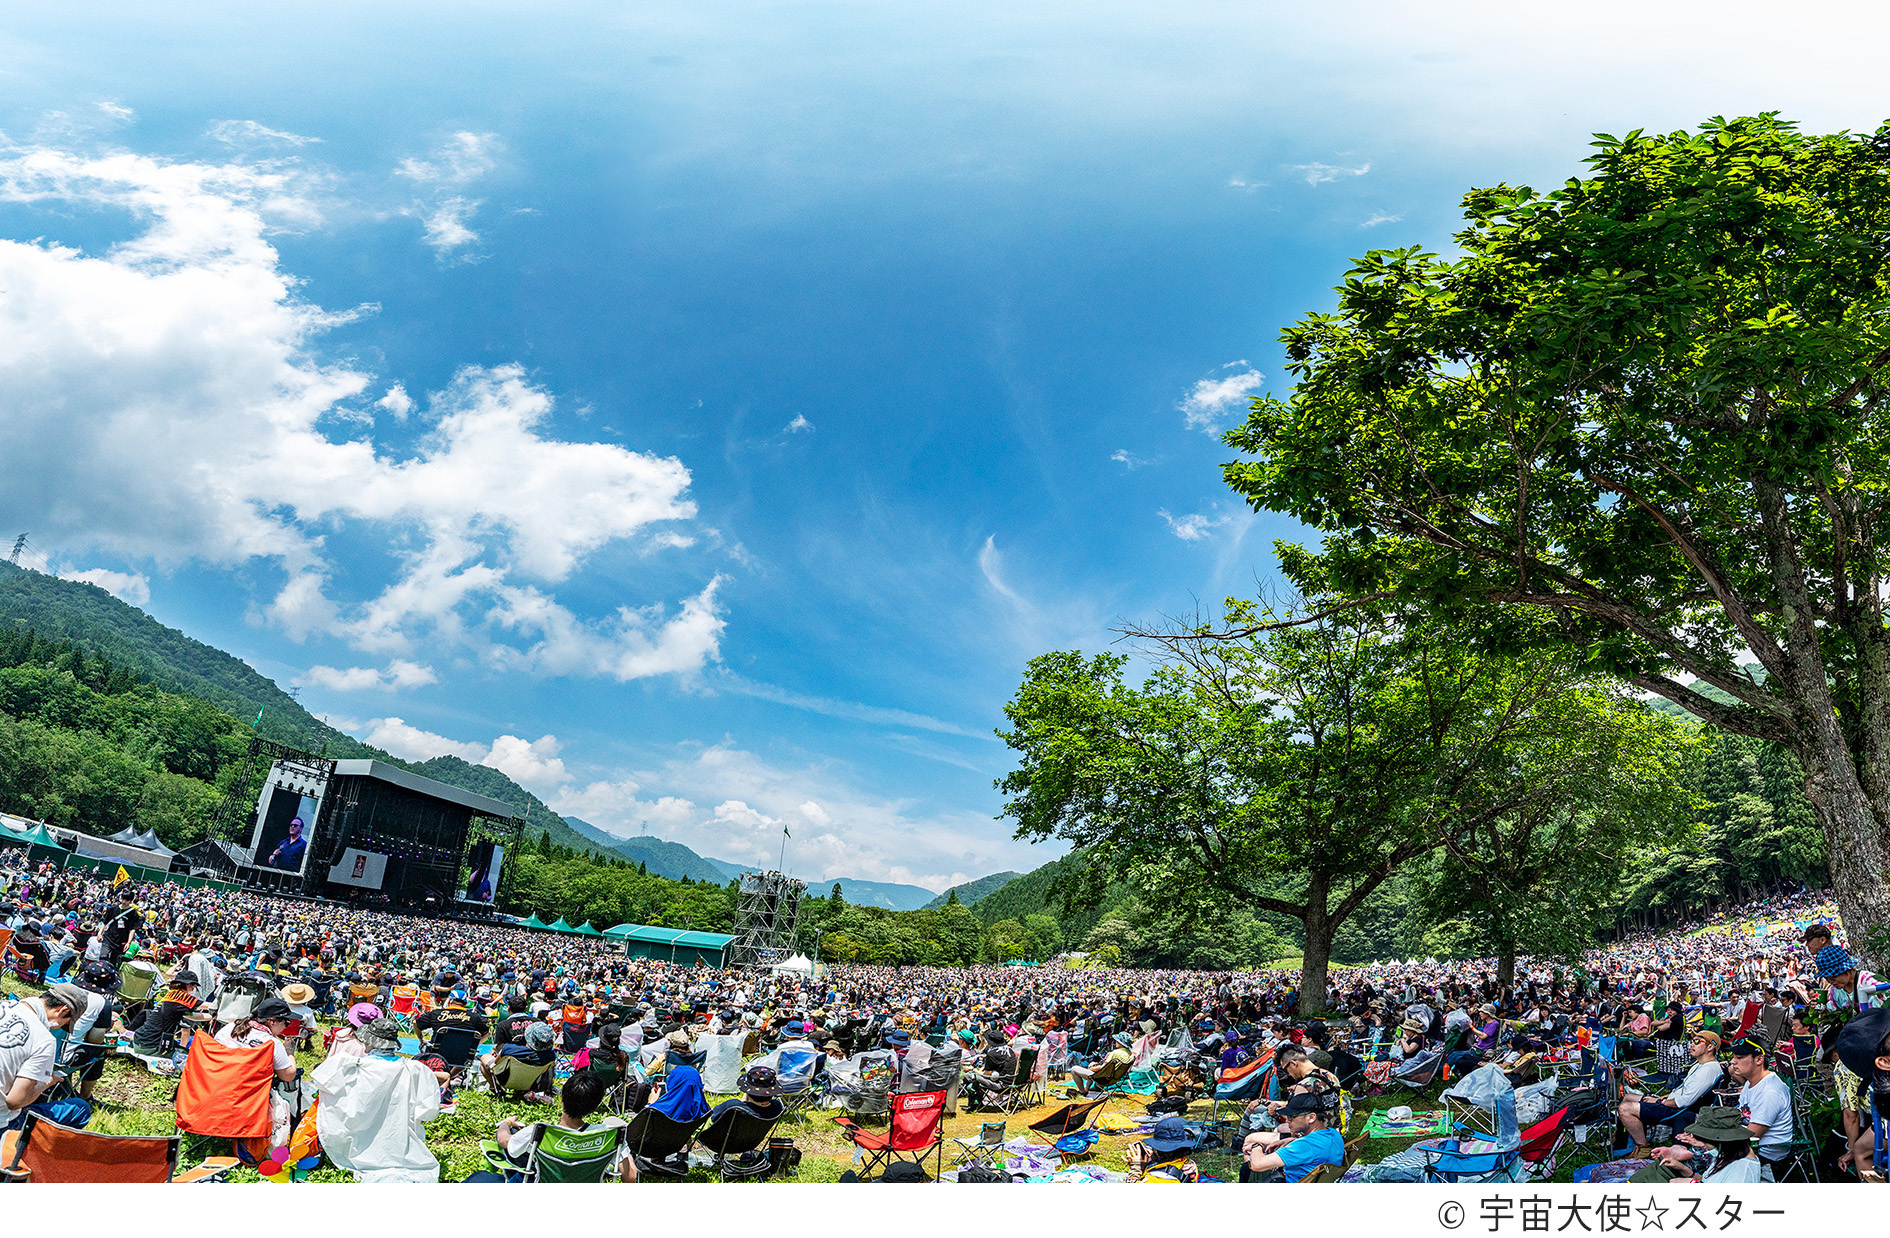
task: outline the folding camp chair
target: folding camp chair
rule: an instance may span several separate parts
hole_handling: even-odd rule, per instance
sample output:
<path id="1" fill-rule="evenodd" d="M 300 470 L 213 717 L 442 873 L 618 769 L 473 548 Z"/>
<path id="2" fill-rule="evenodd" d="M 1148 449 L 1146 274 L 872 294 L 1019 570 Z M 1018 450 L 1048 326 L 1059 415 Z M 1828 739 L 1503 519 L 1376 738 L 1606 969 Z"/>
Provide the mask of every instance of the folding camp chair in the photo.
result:
<path id="1" fill-rule="evenodd" d="M 715 1154 L 713 1168 L 721 1182 L 732 1178 L 743 1179 L 763 1176 L 773 1168 L 773 1163 L 764 1153 L 757 1159 L 749 1159 L 749 1155 L 765 1149 L 778 1118 L 762 1118 L 743 1107 L 737 1106 L 724 1111 L 721 1117 L 713 1120 L 696 1135 L 695 1145 Z"/>
<path id="2" fill-rule="evenodd" d="M 533 1092 L 548 1090 L 547 1085 L 556 1063 L 555 1059 L 539 1065 L 533 1065 L 515 1057 L 500 1056 L 492 1070 L 482 1070 L 485 1082 L 493 1095 L 509 1095 L 516 1099 Z"/>
<path id="3" fill-rule="evenodd" d="M 1324 1183 L 1337 1182 L 1342 1176 L 1346 1167 L 1327 1163 L 1317 1166 L 1311 1170 L 1299 1181 L 1303 1184 Z"/>
<path id="4" fill-rule="evenodd" d="M 389 1006 L 386 1012 L 404 1030 L 412 1031 L 416 1005 L 419 996 L 418 989 L 412 985 L 397 985 L 392 990 Z"/>
<path id="5" fill-rule="evenodd" d="M 28 1111 L 19 1129 L 7 1132 L 0 1142 L 0 1181 L 16 1183 L 192 1183 L 218 1180 L 240 1164 L 236 1157 L 214 1157 L 178 1175 L 183 1135 L 151 1136 L 108 1135 L 67 1127 L 37 1112 Z"/>
<path id="6" fill-rule="evenodd" d="M 274 1048 L 271 1044 L 237 1047 L 224 1045 L 205 1033 L 193 1034 L 175 1095 L 176 1126 L 180 1132 L 203 1139 L 226 1138 L 239 1141 L 267 1139 L 272 1135 L 271 1088 L 274 1081 Z"/>
<path id="7" fill-rule="evenodd" d="M 1507 1174 L 1518 1158 L 1519 1149 L 1495 1152 L 1464 1153 L 1451 1148 L 1424 1148 L 1420 1144 L 1417 1148 L 1423 1159 L 1423 1181 L 1450 1183 L 1493 1180 Z"/>
<path id="8" fill-rule="evenodd" d="M 1052 1140 L 1083 1130 L 1088 1126 L 1095 1112 L 1109 1102 L 1111 1096 L 1105 1095 L 1093 1100 L 1066 1105 L 1044 1118 L 1030 1124 L 1028 1128 Z"/>
<path id="9" fill-rule="evenodd" d="M 1444 1056 L 1440 1049 L 1430 1049 L 1402 1063 L 1393 1072 L 1394 1079 L 1399 1085 L 1414 1091 L 1419 1091 L 1429 1086 L 1436 1080 L 1444 1061 Z"/>
<path id="10" fill-rule="evenodd" d="M 687 1052 L 671 1048 L 665 1055 L 665 1074 L 682 1064 L 700 1071 L 706 1061 L 707 1050 Z"/>
<path id="11" fill-rule="evenodd" d="M 1518 1160 L 1533 1179 L 1550 1180 L 1574 1149 L 1572 1107 L 1564 1106 L 1521 1131 Z"/>
<path id="12" fill-rule="evenodd" d="M 686 1123 L 677 1122 L 657 1110 L 646 1107 L 631 1121 L 623 1136 L 625 1145 L 633 1155 L 641 1181 L 679 1180 L 686 1176 L 688 1168 L 682 1154 L 701 1125 L 701 1119 Z"/>
<path id="13" fill-rule="evenodd" d="M 777 1081 L 776 1096 L 783 1104 L 785 1117 L 801 1119 L 812 1104 L 818 1092 L 815 1080 L 815 1068 L 821 1056 L 818 1051 L 805 1049 L 782 1049 L 777 1056 Z"/>
<path id="14" fill-rule="evenodd" d="M 1802 1182 L 1820 1182 L 1817 1162 L 1820 1149 L 1820 1141 L 1812 1122 L 1810 1096 L 1798 1083 L 1788 1079 L 1787 1084 L 1791 1099 L 1790 1110 L 1793 1123 L 1793 1133 L 1787 1156 L 1776 1165 L 1774 1171 L 1775 1181 L 1786 1182 L 1796 1172 Z"/>
<path id="15" fill-rule="evenodd" d="M 935 1178 L 942 1172 L 943 1142 L 941 1132 L 945 1094 L 943 1090 L 902 1094 L 893 1098 L 890 1124 L 886 1133 L 867 1131 L 843 1116 L 834 1118 L 863 1156 L 860 1173 L 863 1178 L 876 1167 L 885 1165 L 897 1156 L 922 1164 L 927 1156 L 936 1153 L 938 1168 Z"/>
<path id="16" fill-rule="evenodd" d="M 1751 1031 L 1751 1035 L 1769 1047 L 1776 1045 L 1787 1024 L 1788 1013 L 1783 1007 L 1767 1007 L 1760 1015 L 1757 1026 Z"/>
<path id="17" fill-rule="evenodd" d="M 619 1164 L 626 1129 L 620 1124 L 611 1124 L 600 1130 L 582 1133 L 554 1124 L 547 1124 L 521 1164 L 512 1160 L 501 1145 L 492 1140 L 481 1141 L 480 1148 L 490 1166 L 503 1176 L 521 1175 L 526 1183 L 596 1183 L 610 1181 L 620 1177 Z"/>
<path id="18" fill-rule="evenodd" d="M 430 1049 L 444 1061 L 455 1085 L 459 1084 L 474 1061 L 479 1047 L 485 1035 L 474 1028 L 446 1027 L 435 1030 Z"/>
<path id="19" fill-rule="evenodd" d="M 1028 1047 L 1017 1051 L 1015 1067 L 1011 1078 L 989 1097 L 989 1102 L 1009 1116 L 1014 1116 L 1021 1110 L 1029 1107 L 1033 1099 L 1035 1066 L 1038 1050 L 1034 1047 Z"/>
<path id="20" fill-rule="evenodd" d="M 954 1169 L 961 1169 L 976 1165 L 994 1167 L 1004 1154 L 1007 1135 L 1007 1123 L 1003 1121 L 982 1123 L 977 1137 L 958 1137 L 951 1140 L 959 1147 L 955 1154 Z"/>

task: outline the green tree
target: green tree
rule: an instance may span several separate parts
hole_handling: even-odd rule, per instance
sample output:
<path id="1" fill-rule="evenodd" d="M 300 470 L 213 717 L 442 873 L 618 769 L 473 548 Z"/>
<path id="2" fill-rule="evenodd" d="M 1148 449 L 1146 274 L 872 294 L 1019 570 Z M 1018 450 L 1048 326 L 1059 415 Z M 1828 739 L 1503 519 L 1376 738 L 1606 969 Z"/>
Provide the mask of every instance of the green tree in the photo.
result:
<path id="1" fill-rule="evenodd" d="M 1225 480 L 1257 507 L 1291 514 L 1326 534 L 1319 554 L 1287 551 L 1288 574 L 1304 589 L 1403 601 L 1481 618 L 1496 646 L 1513 645 L 1519 611 L 1547 617 L 1522 628 L 1728 731 L 1781 744 L 1800 761 L 1842 914 L 1858 940 L 1890 921 L 1890 635 L 1886 625 L 1885 507 L 1890 484 L 1890 125 L 1872 134 L 1807 135 L 1771 114 L 1705 123 L 1697 132 L 1598 136 L 1589 174 L 1548 193 L 1500 185 L 1466 195 L 1466 224 L 1449 259 L 1412 249 L 1369 253 L 1348 272 L 1333 313 L 1309 315 L 1283 335 L 1294 390 L 1286 400 L 1264 399 L 1226 441 L 1254 457 L 1224 466 Z"/>
<path id="2" fill-rule="evenodd" d="M 1519 763 L 1520 751 L 1553 752 L 1560 741 L 1558 704 L 1574 676 L 1554 659 L 1530 666 L 1477 658 L 1454 630 L 1408 617 L 1397 623 L 1362 609 L 1269 623 L 1249 604 L 1233 603 L 1227 620 L 1243 636 L 1228 639 L 1206 628 L 1145 634 L 1167 659 L 1139 688 L 1124 682 L 1124 655 L 1050 654 L 1034 660 L 1006 713 L 1013 729 L 1000 734 L 1019 755 L 1020 767 L 1000 783 L 1020 837 L 1060 836 L 1087 850 L 1090 898 L 1110 878 L 1122 876 L 1159 901 L 1165 918 L 1203 921 L 1236 909 L 1289 916 L 1305 927 L 1303 1005 L 1309 1014 L 1322 1009 L 1333 942 L 1340 927 L 1384 882 L 1454 833 L 1482 824 L 1549 790 L 1549 782 L 1515 777 L 1525 767 L 1542 780 L 1572 777 L 1576 762 L 1551 756 Z"/>

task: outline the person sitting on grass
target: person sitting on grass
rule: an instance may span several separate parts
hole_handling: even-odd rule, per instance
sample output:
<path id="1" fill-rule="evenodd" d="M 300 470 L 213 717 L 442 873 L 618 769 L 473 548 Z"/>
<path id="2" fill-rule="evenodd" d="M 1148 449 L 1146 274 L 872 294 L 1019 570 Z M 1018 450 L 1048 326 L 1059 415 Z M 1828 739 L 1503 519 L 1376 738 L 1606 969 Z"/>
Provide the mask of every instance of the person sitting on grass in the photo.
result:
<path id="1" fill-rule="evenodd" d="M 1292 1095 L 1282 1110 L 1282 1127 L 1270 1134 L 1250 1137 L 1245 1147 L 1240 1181 L 1271 1181 L 1298 1182 L 1320 1164 L 1343 1164 L 1345 1148 L 1343 1134 L 1327 1125 L 1328 1106 L 1325 1096 L 1303 1092 Z"/>
<path id="2" fill-rule="evenodd" d="M 440 1089 L 434 1074 L 420 1063 L 401 1056 L 401 1029 L 391 1018 L 369 1021 L 358 1033 L 366 1054 L 330 1057 L 310 1074 L 321 1096 L 316 1112 L 316 1131 L 325 1154 L 338 1166 L 352 1171 L 361 1182 L 437 1182 L 440 1163 L 427 1147 L 425 1124 L 440 1116 Z"/>
<path id="3" fill-rule="evenodd" d="M 1637 1158 L 1649 1155 L 1646 1127 L 1657 1125 L 1677 1126 L 1680 1120 L 1690 1117 L 1693 1109 L 1710 1094 L 1724 1073 L 1716 1057 L 1721 1042 L 1718 1034 L 1702 1030 L 1689 1039 L 1689 1050 L 1693 1063 L 1679 1084 L 1667 1095 L 1653 1096 L 1630 1093 L 1619 1103 L 1618 1112 L 1624 1130 L 1631 1137 L 1634 1146 L 1630 1155 Z"/>
<path id="4" fill-rule="evenodd" d="M 580 1070 L 568 1078 L 562 1087 L 559 1101 L 561 1111 L 556 1125 L 577 1134 L 587 1134 L 607 1130 L 612 1122 L 593 1124 L 588 1120 L 608 1095 L 608 1087 L 598 1075 Z M 496 1140 L 505 1148 L 506 1157 L 523 1171 L 529 1162 L 531 1152 L 548 1128 L 545 1122 L 524 1122 L 509 1117 L 498 1123 L 495 1129 Z M 626 1142 L 619 1147 L 618 1168 L 625 1182 L 637 1182 L 637 1172 L 630 1147 Z M 497 1181 L 497 1175 L 475 1174 L 467 1181 Z"/>

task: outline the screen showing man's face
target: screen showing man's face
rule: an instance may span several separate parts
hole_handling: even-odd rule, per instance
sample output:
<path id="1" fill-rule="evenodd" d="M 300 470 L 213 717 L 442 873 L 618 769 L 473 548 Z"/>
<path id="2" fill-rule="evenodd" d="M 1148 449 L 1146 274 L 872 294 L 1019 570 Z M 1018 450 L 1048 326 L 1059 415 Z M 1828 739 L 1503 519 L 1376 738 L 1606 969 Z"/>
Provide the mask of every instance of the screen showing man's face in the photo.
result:
<path id="1" fill-rule="evenodd" d="M 318 805 L 317 800 L 277 786 L 269 797 L 256 848 L 256 862 L 261 866 L 288 872 L 302 872 L 312 838 L 310 824 L 315 818 Z"/>

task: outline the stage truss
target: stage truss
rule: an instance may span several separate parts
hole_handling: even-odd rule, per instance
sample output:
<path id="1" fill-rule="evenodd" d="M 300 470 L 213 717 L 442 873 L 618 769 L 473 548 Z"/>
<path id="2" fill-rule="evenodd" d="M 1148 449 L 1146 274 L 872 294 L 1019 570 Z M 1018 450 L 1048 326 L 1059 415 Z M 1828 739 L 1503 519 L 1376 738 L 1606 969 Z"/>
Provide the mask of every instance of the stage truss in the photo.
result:
<path id="1" fill-rule="evenodd" d="M 729 966 L 751 971 L 766 970 L 792 956 L 794 949 L 799 902 L 807 884 L 780 872 L 743 873 L 740 880 L 735 929 L 736 940 L 729 946 Z"/>

